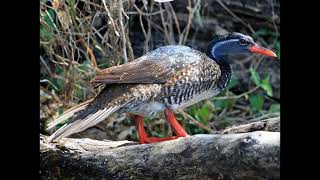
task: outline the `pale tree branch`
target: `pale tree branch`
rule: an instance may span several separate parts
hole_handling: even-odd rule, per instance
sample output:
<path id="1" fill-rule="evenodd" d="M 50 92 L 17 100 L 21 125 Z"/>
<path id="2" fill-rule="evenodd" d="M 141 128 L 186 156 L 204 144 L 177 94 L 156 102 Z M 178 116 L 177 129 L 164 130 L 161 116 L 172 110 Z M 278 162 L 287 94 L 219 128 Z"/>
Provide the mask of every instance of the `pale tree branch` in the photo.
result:
<path id="1" fill-rule="evenodd" d="M 280 173 L 280 132 L 254 131 L 254 132 L 230 134 L 207 134 L 195 135 L 175 140 L 151 144 L 140 144 L 130 141 L 102 141 L 87 139 L 82 139 L 64 138 L 56 143 L 46 143 L 47 136 L 41 136 L 40 145 L 40 177 L 44 179 L 51 178 L 66 179 L 70 178 L 81 179 L 152 179 L 156 178 L 159 179 L 279 179 Z M 237 131 L 233 130 L 237 127 L 228 128 L 220 133 L 243 132 L 247 130 L 246 125 L 241 125 Z M 269 121 L 260 121 L 263 123 L 276 124 L 277 119 L 272 119 Z"/>

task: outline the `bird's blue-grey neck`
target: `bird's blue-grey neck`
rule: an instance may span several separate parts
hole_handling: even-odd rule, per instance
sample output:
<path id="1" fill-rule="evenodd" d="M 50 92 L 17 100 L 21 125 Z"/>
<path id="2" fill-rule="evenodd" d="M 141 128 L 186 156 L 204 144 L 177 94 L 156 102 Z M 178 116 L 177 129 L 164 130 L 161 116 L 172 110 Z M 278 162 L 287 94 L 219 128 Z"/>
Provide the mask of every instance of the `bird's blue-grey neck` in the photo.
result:
<path id="1" fill-rule="evenodd" d="M 231 67 L 228 61 L 228 54 L 233 53 L 231 52 L 232 48 L 234 48 L 232 44 L 233 44 L 238 40 L 234 39 L 229 39 L 231 40 L 219 41 L 214 41 L 209 45 L 206 55 L 207 53 L 207 56 L 214 60 L 219 64 L 221 71 L 222 74 L 220 79 L 218 83 L 220 89 L 224 89 L 227 85 L 232 76 Z"/>
<path id="2" fill-rule="evenodd" d="M 227 58 L 225 57 L 228 53 L 228 49 L 231 47 L 228 47 L 228 42 L 224 41 L 223 42 L 219 42 L 214 45 L 211 50 L 211 52 L 212 56 L 216 59 L 218 59 Z"/>

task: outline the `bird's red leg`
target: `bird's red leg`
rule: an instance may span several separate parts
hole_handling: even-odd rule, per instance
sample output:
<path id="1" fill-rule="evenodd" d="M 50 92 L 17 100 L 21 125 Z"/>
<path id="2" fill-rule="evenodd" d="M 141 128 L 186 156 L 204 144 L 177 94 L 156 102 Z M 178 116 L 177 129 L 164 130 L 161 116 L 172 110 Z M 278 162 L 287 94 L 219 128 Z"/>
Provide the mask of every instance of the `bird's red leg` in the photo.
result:
<path id="1" fill-rule="evenodd" d="M 148 136 L 145 131 L 144 129 L 143 118 L 142 116 L 136 115 L 131 115 L 131 119 L 134 119 L 136 123 L 136 130 L 138 134 L 139 140 L 139 141 L 141 144 L 144 143 L 145 140 Z"/>
<path id="2" fill-rule="evenodd" d="M 139 138 L 139 142 L 142 144 L 147 143 L 161 142 L 163 141 L 172 140 L 178 138 L 177 136 L 171 136 L 162 138 L 154 137 L 148 137 L 148 136 L 144 129 L 143 117 L 138 115 L 131 115 L 131 119 L 134 119 L 136 123 L 136 127 L 138 134 Z"/>
<path id="3" fill-rule="evenodd" d="M 183 128 L 178 122 L 176 119 L 174 114 L 173 111 L 167 108 L 166 110 L 165 108 L 165 115 L 167 120 L 171 126 L 172 126 L 173 130 L 177 137 L 185 137 L 189 135 L 187 133 Z"/>

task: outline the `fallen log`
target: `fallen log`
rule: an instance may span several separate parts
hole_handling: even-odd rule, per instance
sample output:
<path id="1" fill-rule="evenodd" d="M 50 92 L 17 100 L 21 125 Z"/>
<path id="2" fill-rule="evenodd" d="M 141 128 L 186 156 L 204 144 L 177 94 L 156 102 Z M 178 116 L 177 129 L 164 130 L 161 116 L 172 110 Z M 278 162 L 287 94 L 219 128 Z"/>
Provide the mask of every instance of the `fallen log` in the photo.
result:
<path id="1" fill-rule="evenodd" d="M 82 139 L 64 138 L 57 143 L 46 143 L 47 136 L 41 135 L 40 146 L 40 175 L 41 179 L 119 179 L 279 179 L 280 175 L 280 132 L 255 131 L 255 132 L 232 134 L 209 134 L 195 135 L 175 140 L 151 144 L 140 144 L 130 141 L 100 141 L 88 139 Z"/>

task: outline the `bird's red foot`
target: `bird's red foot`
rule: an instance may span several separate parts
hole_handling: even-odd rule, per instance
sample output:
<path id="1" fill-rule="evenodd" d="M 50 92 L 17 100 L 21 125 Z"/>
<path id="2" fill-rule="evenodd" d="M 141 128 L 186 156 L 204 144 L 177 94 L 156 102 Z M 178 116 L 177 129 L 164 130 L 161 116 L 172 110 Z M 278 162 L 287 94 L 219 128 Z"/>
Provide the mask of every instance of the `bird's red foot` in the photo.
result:
<path id="1" fill-rule="evenodd" d="M 135 120 L 136 124 L 136 126 L 139 138 L 139 142 L 142 144 L 147 143 L 151 143 L 160 142 L 177 139 L 177 138 L 181 137 L 185 137 L 189 135 L 186 132 L 179 124 L 176 120 L 176 119 L 172 111 L 168 109 L 165 110 L 165 115 L 167 120 L 170 124 L 172 126 L 174 133 L 175 131 L 176 136 L 170 136 L 161 138 L 157 137 L 149 137 L 145 131 L 144 128 L 143 117 L 138 115 L 135 115 L 133 118 L 131 115 L 131 118 Z"/>

